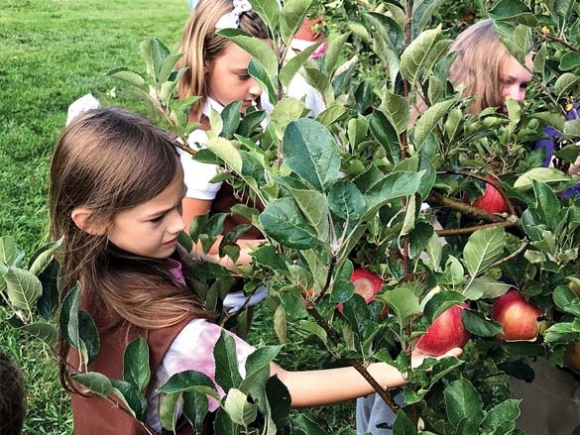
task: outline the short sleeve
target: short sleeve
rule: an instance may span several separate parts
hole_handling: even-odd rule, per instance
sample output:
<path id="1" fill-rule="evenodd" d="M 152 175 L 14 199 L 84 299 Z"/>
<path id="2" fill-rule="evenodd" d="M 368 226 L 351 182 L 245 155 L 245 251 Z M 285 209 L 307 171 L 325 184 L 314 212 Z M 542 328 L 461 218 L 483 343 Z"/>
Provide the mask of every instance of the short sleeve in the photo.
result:
<path id="1" fill-rule="evenodd" d="M 207 200 L 214 200 L 222 184 L 221 182 L 213 183 L 211 181 L 218 173 L 221 168 L 217 165 L 204 163 L 193 160 L 191 155 L 183 150 L 179 150 L 180 158 L 184 172 L 184 180 L 186 187 L 186 197 L 189 198 Z M 188 138 L 188 145 L 194 149 L 201 150 L 208 139 L 206 132 L 202 130 L 195 130 Z"/>
<path id="2" fill-rule="evenodd" d="M 172 375 L 188 370 L 194 370 L 202 373 L 209 377 L 215 384 L 215 372 L 216 366 L 213 354 L 214 348 L 222 332 L 224 332 L 234 338 L 239 371 L 241 376 L 245 377 L 245 365 L 248 357 L 256 349 L 237 336 L 212 323 L 202 319 L 195 319 L 187 324 L 177 336 L 169 348 L 156 374 L 151 394 L 148 398 L 150 406 L 147 421 L 154 428 L 160 427 L 159 419 L 160 393 L 155 391 L 166 382 Z M 218 408 L 218 404 L 213 398 L 209 398 L 209 411 L 214 412 Z M 226 394 L 220 386 L 215 386 L 221 398 Z"/>

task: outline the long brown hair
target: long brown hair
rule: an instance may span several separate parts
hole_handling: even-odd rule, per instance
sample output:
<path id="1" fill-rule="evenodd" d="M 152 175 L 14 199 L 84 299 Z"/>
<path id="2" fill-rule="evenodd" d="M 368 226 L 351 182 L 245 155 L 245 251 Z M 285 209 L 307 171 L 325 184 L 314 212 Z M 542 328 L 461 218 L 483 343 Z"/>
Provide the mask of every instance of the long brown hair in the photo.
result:
<path id="1" fill-rule="evenodd" d="M 511 56 L 506 46 L 502 43 L 498 34 L 493 28 L 493 20 L 485 19 L 471 26 L 459 34 L 449 50 L 457 55 L 449 71 L 449 79 L 455 86 L 464 85 L 465 89 L 463 95 L 467 97 L 474 97 L 474 102 L 469 106 L 468 113 L 478 114 L 487 107 L 502 107 L 504 102 L 500 72 L 502 66 Z"/>
<path id="2" fill-rule="evenodd" d="M 179 99 L 183 99 L 193 96 L 203 97 L 190 108 L 195 120 L 199 120 L 207 95 L 206 72 L 204 68 L 207 64 L 221 55 L 223 51 L 231 42 L 225 38 L 218 35 L 215 26 L 220 18 L 233 10 L 233 0 L 201 0 L 192 12 L 185 26 L 179 50 L 183 55 L 177 65 L 178 68 L 189 68 L 180 79 L 178 90 Z M 240 14 L 239 21 L 239 28 L 251 36 L 262 39 L 269 39 L 267 26 L 254 10 Z"/>
<path id="3" fill-rule="evenodd" d="M 150 200 L 161 193 L 175 178 L 180 164 L 175 146 L 169 136 L 143 117 L 122 109 L 106 108 L 89 111 L 73 121 L 58 140 L 51 164 L 49 196 L 51 236 L 54 240 L 62 238 L 63 242 L 57 256 L 61 266 L 62 298 L 79 281 L 81 285 L 81 305 L 97 319 L 104 319 L 109 326 L 121 322 L 147 329 L 161 328 L 173 325 L 192 315 L 199 317 L 209 317 L 201 302 L 186 285 L 179 283 L 171 273 L 168 259 L 143 258 L 117 248 L 108 241 L 107 234 L 94 235 L 80 229 L 72 219 L 73 210 L 82 207 L 91 210 L 91 224 L 110 226 L 118 214 Z M 177 251 L 173 257 L 182 263 L 187 263 L 186 251 Z M 62 340 L 60 354 L 64 363 L 68 350 L 68 345 Z M 183 271 L 187 284 L 194 283 L 189 269 L 184 266 Z M 61 365 L 61 379 L 65 370 Z"/>

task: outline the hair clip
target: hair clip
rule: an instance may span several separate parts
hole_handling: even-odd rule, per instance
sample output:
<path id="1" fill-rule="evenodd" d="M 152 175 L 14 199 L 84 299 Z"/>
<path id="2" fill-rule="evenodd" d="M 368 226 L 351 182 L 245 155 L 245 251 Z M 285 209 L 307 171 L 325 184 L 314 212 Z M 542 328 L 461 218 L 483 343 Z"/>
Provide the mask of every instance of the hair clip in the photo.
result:
<path id="1" fill-rule="evenodd" d="M 227 13 L 221 17 L 218 21 L 215 26 L 216 30 L 221 30 L 229 28 L 237 29 L 239 26 L 239 19 L 242 13 L 248 12 L 252 10 L 252 7 L 248 0 L 233 0 L 233 4 L 234 8 L 231 12 Z"/>

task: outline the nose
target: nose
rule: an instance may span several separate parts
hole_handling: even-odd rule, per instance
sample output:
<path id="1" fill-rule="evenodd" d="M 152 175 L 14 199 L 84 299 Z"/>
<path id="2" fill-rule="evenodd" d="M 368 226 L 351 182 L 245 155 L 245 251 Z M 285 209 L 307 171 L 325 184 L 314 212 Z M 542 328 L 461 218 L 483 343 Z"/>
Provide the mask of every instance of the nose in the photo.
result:
<path id="1" fill-rule="evenodd" d="M 524 88 L 523 90 L 519 85 L 514 85 L 509 87 L 505 96 L 511 98 L 521 104 L 525 100 L 525 96 L 526 92 Z"/>
<path id="2" fill-rule="evenodd" d="M 252 95 L 254 99 L 258 97 L 262 94 L 262 88 L 258 82 L 254 79 L 252 77 L 250 85 L 248 92 Z"/>
<path id="3" fill-rule="evenodd" d="M 173 210 L 171 213 L 171 217 L 170 221 L 168 225 L 168 231 L 172 234 L 177 234 L 184 230 L 186 226 L 185 220 L 183 219 L 182 215 L 179 210 Z"/>

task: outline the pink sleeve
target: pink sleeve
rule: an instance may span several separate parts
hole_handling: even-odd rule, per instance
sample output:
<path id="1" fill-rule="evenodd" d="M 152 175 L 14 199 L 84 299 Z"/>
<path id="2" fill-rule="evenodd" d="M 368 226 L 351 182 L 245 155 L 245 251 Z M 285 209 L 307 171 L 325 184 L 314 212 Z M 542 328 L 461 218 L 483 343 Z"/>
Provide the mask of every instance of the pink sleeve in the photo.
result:
<path id="1" fill-rule="evenodd" d="M 215 382 L 215 362 L 213 353 L 215 345 L 223 330 L 235 340 L 238 365 L 241 376 L 245 377 L 245 366 L 247 357 L 256 349 L 230 332 L 225 330 L 219 326 L 201 319 L 197 319 L 190 322 L 180 333 L 173 342 L 163 360 L 163 365 L 169 377 L 176 373 L 187 370 L 194 370 L 203 373 Z M 209 409 L 213 412 L 218 406 L 214 399 L 210 399 Z M 217 390 L 222 398 L 225 394 L 220 386 L 216 385 Z"/>

